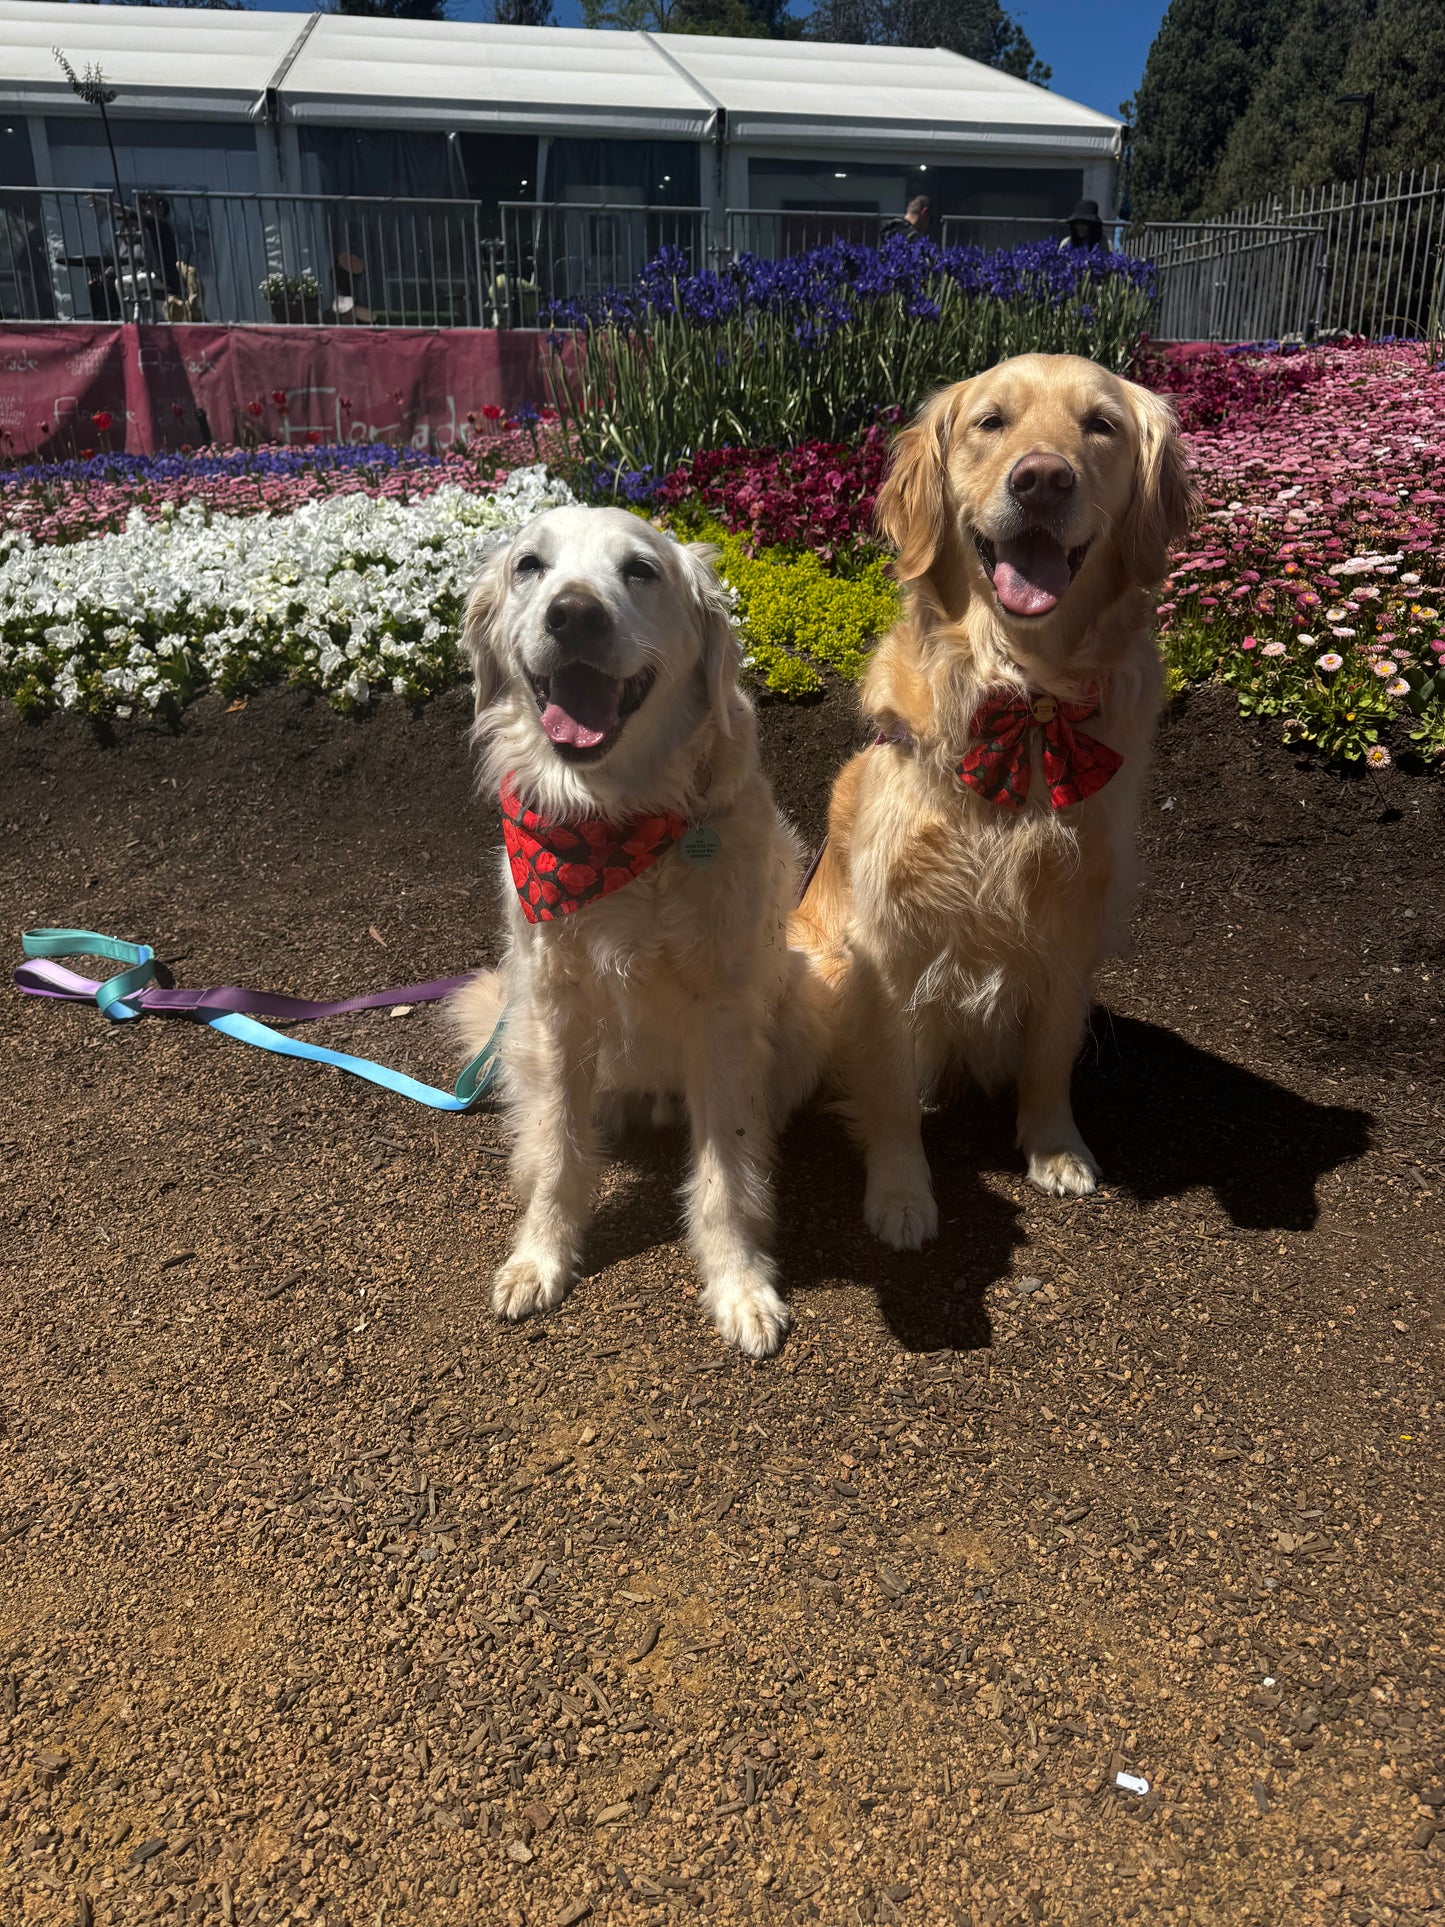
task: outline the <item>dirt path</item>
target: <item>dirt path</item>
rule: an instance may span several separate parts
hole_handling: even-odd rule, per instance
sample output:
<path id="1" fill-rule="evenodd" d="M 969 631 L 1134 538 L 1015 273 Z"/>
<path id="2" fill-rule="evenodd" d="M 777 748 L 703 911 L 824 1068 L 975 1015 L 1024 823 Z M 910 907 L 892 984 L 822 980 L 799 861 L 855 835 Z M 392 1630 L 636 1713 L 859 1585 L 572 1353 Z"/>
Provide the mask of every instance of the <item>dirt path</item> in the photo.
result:
<path id="1" fill-rule="evenodd" d="M 1080 1119 L 1110 1182 L 1088 1205 L 1045 1202 L 1024 1186 L 1003 1113 L 969 1105 L 929 1127 L 945 1228 L 923 1258 L 887 1255 L 861 1230 L 859 1169 L 831 1120 L 803 1121 L 784 1146 L 782 1259 L 798 1322 L 782 1358 L 761 1367 L 722 1352 L 698 1312 L 678 1227 L 679 1142 L 637 1143 L 611 1170 L 582 1287 L 546 1324 L 498 1331 L 486 1291 L 513 1217 L 496 1123 L 445 1118 L 200 1032 L 2 997 L 5 1308 L 0 1369 L 0 1922 L 444 1923 L 729 1922 L 1418 1922 L 1445 1912 L 1440 1431 L 1445 1310 L 1445 788 L 1390 771 L 1378 787 L 1298 760 L 1205 694 L 1170 713 L 1144 825 L 1150 872 L 1134 960 L 1114 968 L 1078 1083 Z M 0 928 L 69 922 L 153 941 L 185 984 L 232 980 L 331 996 L 453 970 L 491 953 L 495 816 L 470 800 L 461 697 L 356 725 L 280 695 L 101 750 L 76 726 L 0 727 Z M 778 792 L 811 836 L 853 725 L 839 698 L 765 715 Z M 451 1078 L 441 1039 L 423 1014 L 327 1027 L 426 1076 Z"/>

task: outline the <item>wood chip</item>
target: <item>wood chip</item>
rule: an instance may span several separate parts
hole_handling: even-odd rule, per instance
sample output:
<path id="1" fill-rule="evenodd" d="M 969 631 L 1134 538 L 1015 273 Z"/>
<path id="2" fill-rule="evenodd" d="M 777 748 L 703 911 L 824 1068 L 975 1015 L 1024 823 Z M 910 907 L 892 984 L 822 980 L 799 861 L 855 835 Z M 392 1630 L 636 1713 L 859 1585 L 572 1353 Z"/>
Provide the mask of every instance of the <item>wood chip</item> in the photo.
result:
<path id="1" fill-rule="evenodd" d="M 522 1807 L 520 1816 L 524 1822 L 528 1823 L 536 1834 L 544 1834 L 552 1824 L 555 1816 L 547 1806 L 538 1799 Z"/>
<path id="2" fill-rule="evenodd" d="M 570 1905 L 558 1918 L 557 1927 L 572 1927 L 591 1916 L 593 1909 L 591 1903 L 585 1900 L 580 1900 Z"/>
<path id="3" fill-rule="evenodd" d="M 638 1663 L 652 1652 L 660 1634 L 660 1622 L 655 1620 L 650 1622 L 627 1657 L 630 1663 Z"/>
<path id="4" fill-rule="evenodd" d="M 630 1802 L 623 1802 L 606 1807 L 595 1816 L 594 1825 L 599 1827 L 616 1823 L 633 1817 L 633 1810 Z"/>

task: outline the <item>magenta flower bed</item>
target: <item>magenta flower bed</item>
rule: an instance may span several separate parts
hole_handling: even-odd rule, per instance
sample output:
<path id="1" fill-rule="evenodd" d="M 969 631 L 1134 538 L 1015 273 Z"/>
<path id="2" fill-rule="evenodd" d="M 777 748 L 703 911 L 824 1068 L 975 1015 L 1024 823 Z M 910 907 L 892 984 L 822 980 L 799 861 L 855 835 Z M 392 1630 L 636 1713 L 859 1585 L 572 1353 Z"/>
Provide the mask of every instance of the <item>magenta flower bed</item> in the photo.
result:
<path id="1" fill-rule="evenodd" d="M 1364 344 L 1350 344 L 1348 348 L 1308 349 L 1293 353 L 1250 354 L 1229 348 L 1188 346 L 1169 350 L 1145 347 L 1132 370 L 1133 378 L 1173 401 L 1181 426 L 1190 433 L 1222 426 L 1256 423 L 1289 403 L 1293 396 L 1327 374 L 1343 354 L 1354 352 Z"/>
<path id="2" fill-rule="evenodd" d="M 686 520 L 687 516 L 721 522 L 730 532 L 746 536 L 753 551 L 774 546 L 808 548 L 831 564 L 850 548 L 873 542 L 872 517 L 875 498 L 888 469 L 889 431 L 877 425 L 855 443 L 807 442 L 787 450 L 729 448 L 701 453 L 669 475 L 653 497 L 656 506 Z"/>

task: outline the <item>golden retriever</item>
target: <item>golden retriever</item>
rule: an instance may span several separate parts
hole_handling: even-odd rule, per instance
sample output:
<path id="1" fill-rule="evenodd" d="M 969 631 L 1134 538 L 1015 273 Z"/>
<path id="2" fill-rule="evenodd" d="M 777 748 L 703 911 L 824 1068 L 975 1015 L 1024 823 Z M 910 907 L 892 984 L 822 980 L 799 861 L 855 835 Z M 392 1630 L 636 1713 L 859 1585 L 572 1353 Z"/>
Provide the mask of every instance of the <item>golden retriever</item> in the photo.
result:
<path id="1" fill-rule="evenodd" d="M 872 1232 L 895 1249 L 917 1248 L 937 1231 L 937 1211 L 921 1137 L 921 1105 L 941 1098 L 962 1072 L 987 1089 L 1016 1084 L 1018 1137 L 1032 1182 L 1056 1197 L 1092 1192 L 1099 1169 L 1074 1122 L 1069 1089 L 1096 970 L 1127 915 L 1136 817 L 1163 676 L 1153 630 L 1169 543 L 1186 528 L 1195 500 L 1169 404 L 1081 358 L 1029 354 L 937 394 L 902 435 L 876 511 L 879 528 L 895 546 L 906 611 L 876 652 L 862 687 L 862 708 L 880 739 L 844 766 L 833 789 L 828 847 L 789 930 L 833 995 L 834 1065 L 867 1166 L 865 1217 Z"/>
<path id="2" fill-rule="evenodd" d="M 511 1172 L 524 1207 L 510 1256 L 494 1277 L 493 1309 L 513 1320 L 558 1304 L 577 1272 L 600 1152 L 598 1110 L 635 1095 L 660 1111 L 681 1098 L 691 1121 L 694 1166 L 687 1190 L 689 1230 L 703 1279 L 702 1302 L 723 1337 L 755 1357 L 775 1352 L 790 1323 L 768 1250 L 774 1121 L 807 1096 L 817 1077 L 825 1038 L 809 1013 L 817 1001 L 807 964 L 786 947 L 786 920 L 796 895 L 798 849 L 774 805 L 759 764 L 754 710 L 737 687 L 738 653 L 726 595 L 702 546 L 684 546 L 624 510 L 564 507 L 542 515 L 487 560 L 464 618 L 485 778 L 500 786 L 507 829 L 508 950 L 501 972 L 484 972 L 459 993 L 452 1016 L 469 1053 L 482 1048 L 505 1004 L 501 1088 L 516 1139 Z M 787 1051 L 773 1048 L 786 1005 Z"/>

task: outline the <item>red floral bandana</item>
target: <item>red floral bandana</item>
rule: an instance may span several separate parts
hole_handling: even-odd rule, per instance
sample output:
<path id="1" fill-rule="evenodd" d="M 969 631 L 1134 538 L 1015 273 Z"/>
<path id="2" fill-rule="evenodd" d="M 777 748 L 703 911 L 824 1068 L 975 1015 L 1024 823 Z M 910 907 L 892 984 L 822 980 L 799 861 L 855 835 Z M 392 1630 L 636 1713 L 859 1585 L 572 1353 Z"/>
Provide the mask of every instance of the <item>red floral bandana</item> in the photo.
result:
<path id="1" fill-rule="evenodd" d="M 555 920 L 571 915 L 593 900 L 616 891 L 636 879 L 687 833 L 687 819 L 675 814 L 643 817 L 619 826 L 592 818 L 572 824 L 552 823 L 523 806 L 513 790 L 509 774 L 500 789 L 504 839 L 512 877 L 524 914 L 530 923 Z"/>
<path id="2" fill-rule="evenodd" d="M 1043 736 L 1042 766 L 1053 810 L 1067 809 L 1103 788 L 1122 765 L 1122 757 L 1110 747 L 1072 726 L 1097 714 L 1100 701 L 1097 690 L 1080 703 L 1067 703 L 1047 694 L 1024 697 L 1008 691 L 986 699 L 972 720 L 971 735 L 981 739 L 963 758 L 957 773 L 960 781 L 988 801 L 1009 808 L 1023 808 L 1031 781 L 1031 734 L 1039 728 Z"/>

